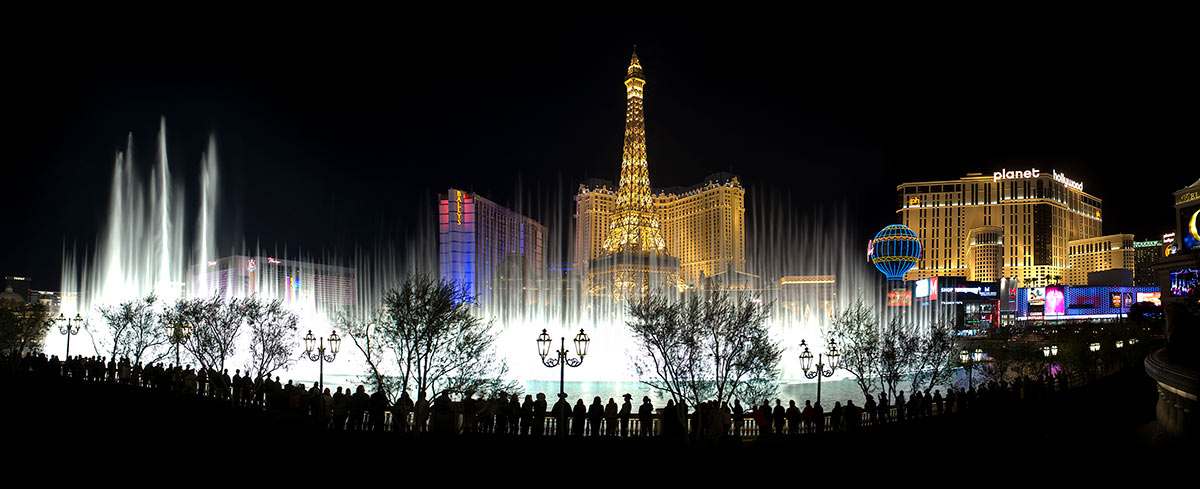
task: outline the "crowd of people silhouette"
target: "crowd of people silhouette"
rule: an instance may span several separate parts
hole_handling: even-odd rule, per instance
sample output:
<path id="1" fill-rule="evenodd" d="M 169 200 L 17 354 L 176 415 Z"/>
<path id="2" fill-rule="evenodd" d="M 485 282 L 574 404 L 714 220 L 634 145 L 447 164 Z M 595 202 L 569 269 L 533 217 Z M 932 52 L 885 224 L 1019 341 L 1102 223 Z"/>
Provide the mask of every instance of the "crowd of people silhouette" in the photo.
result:
<path id="1" fill-rule="evenodd" d="M 4 356 L 0 365 L 26 375 L 63 378 L 69 381 L 105 383 L 219 400 L 237 408 L 284 411 L 307 417 L 319 426 L 334 431 L 414 433 L 485 433 L 522 436 L 661 437 L 679 439 L 712 440 L 730 436 L 741 439 L 832 432 L 856 433 L 866 428 L 920 418 L 932 418 L 979 410 L 1001 409 L 1012 402 L 1045 396 L 1064 387 L 1062 377 L 1019 378 L 1009 382 L 991 381 L 975 386 L 912 392 L 868 394 L 860 406 L 852 400 L 836 401 L 828 411 L 820 402 L 805 400 L 802 408 L 795 401 L 769 400 L 743 405 L 739 399 L 728 402 L 706 401 L 690 407 L 686 401 L 670 399 L 660 408 L 646 395 L 636 407 L 630 394 L 624 394 L 622 403 L 596 396 L 589 405 L 581 397 L 572 404 L 566 394 L 558 394 L 558 400 L 550 407 L 544 393 L 522 395 L 499 392 L 485 398 L 466 391 L 455 402 L 446 390 L 429 399 L 423 391 L 414 401 L 406 391 L 393 401 L 380 389 L 369 394 L 362 384 L 354 390 L 280 382 L 280 377 L 254 376 L 236 369 L 231 376 L 227 370 L 157 363 L 143 365 L 139 360 L 75 356 L 63 361 L 56 356 L 29 354 L 18 359 Z"/>

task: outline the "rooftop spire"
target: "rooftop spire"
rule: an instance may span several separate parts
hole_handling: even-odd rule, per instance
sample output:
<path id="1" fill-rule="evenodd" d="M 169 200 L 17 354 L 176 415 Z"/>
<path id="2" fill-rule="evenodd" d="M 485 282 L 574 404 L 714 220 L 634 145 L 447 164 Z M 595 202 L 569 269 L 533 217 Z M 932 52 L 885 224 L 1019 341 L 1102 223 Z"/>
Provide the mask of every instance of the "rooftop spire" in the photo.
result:
<path id="1" fill-rule="evenodd" d="M 635 44 L 631 60 L 626 79 L 635 78 L 640 79 L 644 81 L 644 75 L 636 51 L 636 44 Z"/>

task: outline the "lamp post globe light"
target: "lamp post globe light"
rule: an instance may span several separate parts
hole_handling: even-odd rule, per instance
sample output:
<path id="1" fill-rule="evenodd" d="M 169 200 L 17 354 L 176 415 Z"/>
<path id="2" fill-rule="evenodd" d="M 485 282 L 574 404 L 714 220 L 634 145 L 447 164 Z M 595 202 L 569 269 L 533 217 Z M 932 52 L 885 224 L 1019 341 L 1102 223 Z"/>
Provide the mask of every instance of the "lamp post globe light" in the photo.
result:
<path id="1" fill-rule="evenodd" d="M 69 358 L 69 354 L 70 340 L 71 336 L 78 334 L 84 322 L 81 314 L 77 313 L 74 318 L 68 318 L 61 312 L 59 317 L 55 320 L 59 328 L 60 334 L 66 335 L 67 342 L 66 347 L 66 351 L 64 361 Z"/>
<path id="2" fill-rule="evenodd" d="M 960 350 L 960 361 L 964 366 L 968 373 L 968 389 L 973 388 L 973 362 L 974 358 L 967 349 Z"/>
<path id="3" fill-rule="evenodd" d="M 319 363 L 319 376 L 318 389 L 324 389 L 323 382 L 323 364 L 327 362 L 333 362 L 335 359 L 340 347 L 340 337 L 334 332 L 328 337 L 329 345 L 327 354 L 324 337 L 316 338 L 310 330 L 304 338 L 305 344 L 305 355 L 308 359 Z M 314 345 L 316 348 L 314 352 Z"/>
<path id="4" fill-rule="evenodd" d="M 551 368 L 560 367 L 560 394 L 565 394 L 565 366 L 576 367 L 581 365 L 587 352 L 591 339 L 585 334 L 583 329 L 573 338 L 578 358 L 568 358 L 568 352 L 565 347 L 565 337 L 561 337 L 561 346 L 554 357 L 549 357 L 552 340 L 544 328 L 542 333 L 537 337 L 538 352 L 545 366 Z"/>
<path id="5" fill-rule="evenodd" d="M 1097 342 L 1093 342 L 1089 344 L 1089 351 L 1092 353 L 1095 360 L 1096 368 L 1092 375 L 1100 375 L 1102 372 L 1101 343 Z"/>
<path id="6" fill-rule="evenodd" d="M 175 348 L 175 365 L 180 367 L 180 346 L 190 335 L 192 327 L 188 322 L 180 320 L 169 324 L 170 334 L 168 340 Z"/>
<path id="7" fill-rule="evenodd" d="M 1058 352 L 1058 347 L 1055 343 L 1055 345 L 1047 345 L 1042 347 L 1042 350 L 1047 363 L 1046 367 L 1048 375 L 1053 376 L 1053 359 L 1057 356 Z"/>
<path id="8" fill-rule="evenodd" d="M 812 365 L 813 356 L 804 339 L 799 346 L 805 348 L 799 356 L 802 369 L 806 378 L 811 379 L 817 378 L 817 403 L 820 404 L 821 398 L 821 377 L 831 377 L 838 366 L 838 361 L 840 357 L 835 340 L 831 340 L 829 346 L 829 351 L 826 353 L 817 354 L 817 363 L 814 370 Z M 824 362 L 827 357 L 829 361 L 828 366 Z"/>

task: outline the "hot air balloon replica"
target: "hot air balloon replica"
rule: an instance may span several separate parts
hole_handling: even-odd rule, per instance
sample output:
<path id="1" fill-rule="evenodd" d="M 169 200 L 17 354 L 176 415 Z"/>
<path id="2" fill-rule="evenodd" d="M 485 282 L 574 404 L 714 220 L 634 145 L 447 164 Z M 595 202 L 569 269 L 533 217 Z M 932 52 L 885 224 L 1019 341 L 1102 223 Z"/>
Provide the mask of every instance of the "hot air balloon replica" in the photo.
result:
<path id="1" fill-rule="evenodd" d="M 921 256 L 922 249 L 918 236 L 909 227 L 898 224 L 893 224 L 885 227 L 869 242 L 867 256 L 877 269 L 886 276 L 889 281 L 902 281 L 905 274 L 914 267 Z"/>

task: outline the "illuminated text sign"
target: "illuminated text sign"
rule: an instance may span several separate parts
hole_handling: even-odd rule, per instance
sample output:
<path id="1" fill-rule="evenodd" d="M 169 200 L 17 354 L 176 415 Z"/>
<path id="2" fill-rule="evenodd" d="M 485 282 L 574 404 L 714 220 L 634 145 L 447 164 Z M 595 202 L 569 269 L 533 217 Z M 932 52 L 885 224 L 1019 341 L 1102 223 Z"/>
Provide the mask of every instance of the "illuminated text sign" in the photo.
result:
<path id="1" fill-rule="evenodd" d="M 1037 178 L 1041 172 L 1035 168 L 1034 169 L 1021 171 L 1011 171 L 1004 169 L 993 173 L 993 181 L 1027 178 Z"/>
<path id="2" fill-rule="evenodd" d="M 1083 189 L 1083 182 L 1077 182 L 1066 177 L 1065 173 L 1059 173 L 1053 170 L 1053 179 L 1071 188 L 1082 191 Z"/>
<path id="3" fill-rule="evenodd" d="M 462 196 L 462 192 L 456 190 L 456 204 L 457 224 L 462 226 L 462 215 L 463 217 L 462 206 L 463 200 Z"/>

